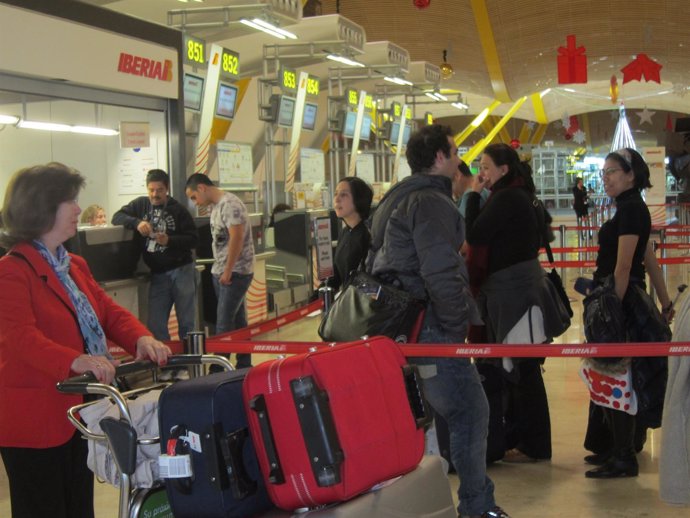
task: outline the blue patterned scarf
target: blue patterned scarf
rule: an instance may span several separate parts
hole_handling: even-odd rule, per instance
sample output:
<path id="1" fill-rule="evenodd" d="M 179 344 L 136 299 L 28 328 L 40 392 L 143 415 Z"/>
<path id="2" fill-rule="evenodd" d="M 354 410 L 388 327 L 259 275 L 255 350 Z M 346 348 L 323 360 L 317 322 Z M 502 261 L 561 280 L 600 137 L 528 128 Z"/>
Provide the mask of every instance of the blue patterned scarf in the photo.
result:
<path id="1" fill-rule="evenodd" d="M 62 244 L 57 249 L 57 257 L 53 256 L 44 244 L 38 240 L 34 240 L 33 245 L 53 269 L 66 290 L 75 309 L 81 332 L 89 354 L 110 357 L 107 348 L 106 339 L 101 325 L 93 308 L 85 294 L 81 292 L 69 274 L 70 262 L 71 258 Z"/>

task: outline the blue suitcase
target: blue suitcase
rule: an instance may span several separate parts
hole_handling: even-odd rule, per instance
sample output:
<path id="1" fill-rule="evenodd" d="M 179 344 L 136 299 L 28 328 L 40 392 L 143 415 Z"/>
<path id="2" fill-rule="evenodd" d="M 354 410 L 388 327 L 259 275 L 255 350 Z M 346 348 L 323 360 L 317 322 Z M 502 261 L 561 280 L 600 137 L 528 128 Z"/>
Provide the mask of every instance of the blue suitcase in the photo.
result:
<path id="1" fill-rule="evenodd" d="M 217 373 L 174 383 L 162 391 L 159 401 L 159 422 L 162 453 L 178 457 L 170 466 L 174 466 L 188 454 L 191 462 L 191 475 L 180 478 L 170 478 L 187 472 L 176 473 L 170 468 L 165 481 L 169 501 L 175 518 L 217 518 L 250 517 L 272 508 L 260 471 L 253 445 L 248 432 L 246 416 L 242 398 L 242 385 L 247 369 Z"/>

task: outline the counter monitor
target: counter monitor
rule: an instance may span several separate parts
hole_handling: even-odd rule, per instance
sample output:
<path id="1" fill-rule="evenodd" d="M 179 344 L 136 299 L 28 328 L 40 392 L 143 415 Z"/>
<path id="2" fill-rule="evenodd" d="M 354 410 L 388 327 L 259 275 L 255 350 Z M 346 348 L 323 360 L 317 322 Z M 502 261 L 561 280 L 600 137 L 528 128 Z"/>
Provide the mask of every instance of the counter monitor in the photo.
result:
<path id="1" fill-rule="evenodd" d="M 237 98 L 238 88 L 235 86 L 223 83 L 219 83 L 218 95 L 215 113 L 216 117 L 233 120 L 235 114 Z"/>
<path id="2" fill-rule="evenodd" d="M 314 130 L 315 128 L 318 109 L 318 105 L 314 103 L 305 103 L 303 120 L 302 125 L 302 129 L 307 130 Z"/>
<path id="3" fill-rule="evenodd" d="M 203 97 L 204 78 L 202 77 L 185 72 L 183 83 L 183 93 L 184 107 L 186 109 L 198 112 L 200 111 Z"/>

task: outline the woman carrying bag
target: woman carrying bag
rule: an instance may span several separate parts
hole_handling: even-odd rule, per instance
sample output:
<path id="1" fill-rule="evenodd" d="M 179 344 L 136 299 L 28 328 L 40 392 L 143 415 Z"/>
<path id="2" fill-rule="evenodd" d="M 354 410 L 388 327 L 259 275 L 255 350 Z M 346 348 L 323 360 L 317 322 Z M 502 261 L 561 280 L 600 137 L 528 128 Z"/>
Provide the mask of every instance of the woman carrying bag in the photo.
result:
<path id="1" fill-rule="evenodd" d="M 616 201 L 616 212 L 613 218 L 603 224 L 599 232 L 599 248 L 594 276 L 595 288 L 585 300 L 585 334 L 589 342 L 637 342 L 668 341 L 671 335 L 667 322 L 671 319 L 672 305 L 653 251 L 648 244 L 651 227 L 650 213 L 641 195 L 642 189 L 651 188 L 649 168 L 639 153 L 629 147 L 608 154 L 601 172 L 605 192 Z M 636 358 L 598 358 L 585 360 L 581 375 L 589 387 L 593 403 L 600 406 L 612 441 L 612 449 L 604 455 L 585 456 L 585 462 L 602 465 L 586 472 L 586 478 L 613 478 L 638 476 L 638 465 L 635 453 L 635 427 L 658 427 L 660 423 L 667 369 L 667 358 Z M 664 310 L 662 316 L 645 290 L 645 266 Z M 608 391 L 609 397 L 596 389 L 612 380 L 621 390 Z"/>

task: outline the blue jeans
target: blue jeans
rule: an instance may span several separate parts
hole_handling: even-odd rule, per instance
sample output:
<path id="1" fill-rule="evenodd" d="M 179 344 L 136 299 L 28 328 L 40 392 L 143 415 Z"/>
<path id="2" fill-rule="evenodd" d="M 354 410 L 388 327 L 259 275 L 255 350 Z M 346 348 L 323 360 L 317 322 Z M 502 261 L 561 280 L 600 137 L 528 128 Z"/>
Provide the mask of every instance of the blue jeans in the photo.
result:
<path id="1" fill-rule="evenodd" d="M 434 410 L 447 420 L 450 437 L 450 455 L 460 479 L 458 512 L 463 516 L 480 515 L 495 506 L 494 493 L 494 484 L 486 474 L 486 455 L 489 413 L 489 406 L 476 368 L 469 358 L 416 358 L 412 361 L 418 365 L 423 382 L 423 387 L 426 398 Z M 438 326 L 427 327 L 423 328 L 418 341 L 422 343 L 452 343 Z"/>
<path id="2" fill-rule="evenodd" d="M 218 276 L 213 275 L 213 282 L 214 288 L 217 298 L 217 311 L 216 334 L 224 333 L 230 331 L 242 328 L 248 326 L 247 321 L 245 305 L 245 296 L 253 278 L 253 273 L 249 274 L 241 274 L 233 272 L 230 285 L 221 285 Z M 237 354 L 237 369 L 251 366 L 251 354 Z"/>
<path id="3" fill-rule="evenodd" d="M 187 333 L 195 330 L 196 294 L 196 271 L 193 262 L 168 271 L 152 274 L 149 289 L 149 306 L 148 327 L 157 340 L 170 340 L 168 328 L 168 321 L 174 303 L 178 324 L 178 334 L 180 339 L 184 339 Z"/>

